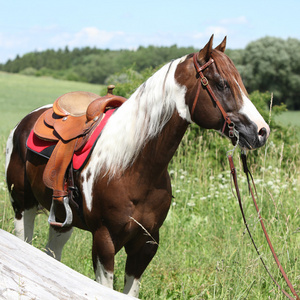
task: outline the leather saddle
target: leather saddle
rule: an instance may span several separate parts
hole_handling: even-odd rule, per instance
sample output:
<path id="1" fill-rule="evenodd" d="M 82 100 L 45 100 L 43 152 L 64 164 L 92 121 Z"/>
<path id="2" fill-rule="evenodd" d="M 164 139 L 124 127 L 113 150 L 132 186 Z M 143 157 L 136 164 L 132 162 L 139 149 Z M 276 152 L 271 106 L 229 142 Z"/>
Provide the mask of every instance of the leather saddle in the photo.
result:
<path id="1" fill-rule="evenodd" d="M 113 95 L 114 85 L 108 86 L 107 95 L 102 97 L 93 93 L 85 92 L 71 92 L 63 95 L 54 101 L 53 107 L 45 111 L 38 119 L 35 124 L 33 129 L 35 134 L 42 139 L 52 141 L 56 141 L 57 143 L 48 161 L 43 174 L 43 180 L 45 185 L 53 191 L 52 203 L 48 220 L 51 225 L 62 227 L 72 224 L 72 211 L 69 205 L 69 193 L 67 183 L 66 174 L 72 160 L 74 152 L 80 150 L 86 143 L 90 135 L 96 127 L 101 121 L 106 111 L 110 108 L 115 108 L 121 106 L 127 99 L 120 96 Z M 64 205 L 66 213 L 66 220 L 62 223 L 56 221 L 55 214 L 55 207 L 58 202 Z"/>

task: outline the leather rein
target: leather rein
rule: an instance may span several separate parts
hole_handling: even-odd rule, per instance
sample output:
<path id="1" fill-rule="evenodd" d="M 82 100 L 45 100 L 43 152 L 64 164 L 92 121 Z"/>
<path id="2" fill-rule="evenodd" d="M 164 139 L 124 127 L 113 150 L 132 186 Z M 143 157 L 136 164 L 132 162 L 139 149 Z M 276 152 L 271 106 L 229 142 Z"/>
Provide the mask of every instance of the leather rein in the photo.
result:
<path id="1" fill-rule="evenodd" d="M 239 141 L 239 132 L 235 128 L 235 124 L 231 120 L 214 93 L 209 84 L 208 79 L 204 76 L 203 71 L 215 61 L 211 58 L 202 66 L 199 65 L 197 58 L 197 53 L 195 53 L 193 57 L 193 61 L 198 74 L 200 79 L 198 84 L 197 91 L 192 107 L 191 114 L 192 120 L 194 114 L 195 108 L 200 94 L 201 86 L 206 89 L 215 103 L 218 107 L 222 114 L 225 121 L 222 130 L 222 134 L 224 134 L 226 123 L 229 129 L 229 139 L 236 137 L 237 139 L 235 146 L 233 150 L 228 151 L 227 155 L 229 161 L 230 169 L 236 192 L 236 196 L 238 200 L 240 208 L 244 223 L 249 235 L 251 240 L 260 259 L 263 265 L 270 277 L 273 281 L 287 298 L 292 299 L 300 300 L 296 292 L 288 278 L 285 272 L 278 259 L 266 230 L 255 197 L 255 194 L 257 198 L 257 193 L 252 174 L 251 174 L 247 165 L 247 158 L 245 153 L 242 149 L 241 158 L 243 165 L 243 170 L 246 175 L 248 184 L 249 191 L 252 197 L 253 201 L 255 207 L 265 236 L 270 249 L 279 269 L 287 284 L 293 294 L 295 298 L 289 295 L 278 283 L 271 274 L 266 265 L 255 243 L 246 220 L 245 214 L 243 209 L 242 202 L 237 179 L 237 175 L 233 160 L 233 155 L 235 149 L 238 145 Z M 255 193 L 251 186 L 251 181 L 253 186 Z M 232 152 L 232 154 L 228 154 L 230 152 Z"/>
<path id="2" fill-rule="evenodd" d="M 244 212 L 242 204 L 241 196 L 239 190 L 237 179 L 237 175 L 235 167 L 233 161 L 233 154 L 227 155 L 229 162 L 231 173 L 235 188 L 236 192 L 236 197 L 238 200 L 244 223 L 254 247 L 265 269 L 270 277 L 286 297 L 292 300 L 294 299 L 299 300 L 299 297 L 296 292 L 293 286 L 287 276 L 276 254 L 269 237 L 267 232 L 256 201 L 255 196 L 258 197 L 253 177 L 247 165 L 246 154 L 242 151 L 241 155 L 241 159 L 243 164 L 243 170 L 246 175 L 248 184 L 248 188 L 250 193 L 252 197 L 253 202 L 256 209 L 259 220 L 266 239 L 270 249 L 278 267 L 288 286 L 295 297 L 290 296 L 279 284 L 274 278 L 271 274 L 262 257 L 255 243 L 249 228 Z M 254 193 L 251 185 L 251 181 L 254 189 Z"/>

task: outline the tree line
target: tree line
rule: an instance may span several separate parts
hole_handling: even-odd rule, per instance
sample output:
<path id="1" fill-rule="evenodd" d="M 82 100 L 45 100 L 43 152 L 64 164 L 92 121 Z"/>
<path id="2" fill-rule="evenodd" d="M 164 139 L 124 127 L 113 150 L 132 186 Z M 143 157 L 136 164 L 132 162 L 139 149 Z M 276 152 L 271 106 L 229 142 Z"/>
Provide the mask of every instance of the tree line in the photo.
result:
<path id="1" fill-rule="evenodd" d="M 37 76 L 50 76 L 54 78 L 102 84 L 106 83 L 107 79 L 118 72 L 120 80 L 127 80 L 119 74 L 131 68 L 134 72 L 141 73 L 149 68 L 155 68 L 173 59 L 199 50 L 192 47 L 178 47 L 174 45 L 170 47 L 140 47 L 136 50 L 118 50 L 100 49 L 87 47 L 70 50 L 66 47 L 65 49 L 30 52 L 22 56 L 18 56 L 13 60 L 9 60 L 4 64 L 0 64 L 1 71 Z M 284 103 L 291 109 L 300 109 L 300 41 L 292 38 L 285 40 L 273 37 L 266 37 L 250 43 L 243 49 L 234 50 L 230 49 L 226 50 L 226 54 L 232 59 L 240 73 L 247 89 L 250 93 L 256 90 L 274 93 L 274 104 Z"/>
<path id="2" fill-rule="evenodd" d="M 175 45 L 170 47 L 156 47 L 152 46 L 146 47 L 140 47 L 136 50 L 117 50 L 101 49 L 86 47 L 81 49 L 77 48 L 71 51 L 66 47 L 65 49 L 53 50 L 48 50 L 40 52 L 31 52 L 26 54 L 21 57 L 17 56 L 14 60 L 9 60 L 4 64 L 0 65 L 0 70 L 7 72 L 20 73 L 28 75 L 43 76 L 50 76 L 55 78 L 103 84 L 108 76 L 125 69 L 133 67 L 135 71 L 140 72 L 149 67 L 154 68 L 172 59 L 195 51 L 193 47 L 185 48 L 179 48 Z"/>

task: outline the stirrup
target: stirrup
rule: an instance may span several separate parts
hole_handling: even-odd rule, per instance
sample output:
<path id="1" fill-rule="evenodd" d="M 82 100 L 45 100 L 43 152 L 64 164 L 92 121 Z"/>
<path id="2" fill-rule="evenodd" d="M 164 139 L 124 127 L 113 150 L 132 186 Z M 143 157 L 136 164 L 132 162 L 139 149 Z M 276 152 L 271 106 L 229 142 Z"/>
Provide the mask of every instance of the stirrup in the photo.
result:
<path id="1" fill-rule="evenodd" d="M 52 200 L 52 202 L 49 215 L 48 222 L 50 225 L 58 227 L 66 227 L 71 225 L 72 224 L 73 216 L 72 211 L 69 205 L 69 198 L 70 197 L 67 196 L 63 197 L 63 203 L 65 210 L 66 214 L 66 218 L 64 222 L 63 223 L 59 222 L 56 221 L 55 214 L 54 206 L 56 205 L 56 200 Z"/>

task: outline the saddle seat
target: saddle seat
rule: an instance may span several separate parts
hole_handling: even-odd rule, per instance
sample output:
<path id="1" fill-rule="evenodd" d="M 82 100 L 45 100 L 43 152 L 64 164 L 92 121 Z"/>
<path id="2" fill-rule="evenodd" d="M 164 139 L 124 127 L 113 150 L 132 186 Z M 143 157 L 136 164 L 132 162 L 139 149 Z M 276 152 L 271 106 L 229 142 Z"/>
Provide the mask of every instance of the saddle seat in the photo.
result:
<path id="1" fill-rule="evenodd" d="M 93 93 L 87 92 L 77 91 L 79 92 L 70 92 L 61 96 L 55 101 L 53 106 L 54 106 L 55 113 L 62 116 L 67 115 L 78 117 L 82 116 L 86 114 L 87 109 L 91 102 L 100 97 L 99 95 Z"/>
<path id="2" fill-rule="evenodd" d="M 84 136 L 91 130 L 96 121 L 98 121 L 103 117 L 103 113 L 110 107 L 118 107 L 124 103 L 127 99 L 123 97 L 114 95 L 112 93 L 115 86 L 111 85 L 108 88 L 107 95 L 102 97 L 93 93 L 78 91 L 80 92 L 71 92 L 63 95 L 56 99 L 52 108 L 48 110 L 40 116 L 34 126 L 34 133 L 42 139 L 53 141 L 57 141 L 60 139 L 67 141 L 71 140 L 77 137 Z"/>
<path id="3" fill-rule="evenodd" d="M 34 126 L 33 131 L 41 139 L 52 141 L 56 141 L 57 143 L 48 161 L 44 170 L 43 177 L 44 184 L 49 188 L 53 190 L 53 199 L 48 222 L 52 225 L 63 227 L 71 224 L 72 220 L 72 212 L 69 206 L 67 179 L 66 178 L 67 170 L 71 163 L 74 152 L 84 147 L 90 135 L 96 127 L 101 121 L 107 109 L 121 106 L 127 99 L 120 96 L 113 95 L 114 85 L 108 86 L 107 95 L 102 97 L 93 93 L 85 92 L 71 92 L 63 95 L 54 101 L 53 107 L 47 110 L 39 117 Z M 66 212 L 66 219 L 64 223 L 56 222 L 55 219 L 54 206 L 57 201 L 64 204 Z"/>

